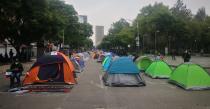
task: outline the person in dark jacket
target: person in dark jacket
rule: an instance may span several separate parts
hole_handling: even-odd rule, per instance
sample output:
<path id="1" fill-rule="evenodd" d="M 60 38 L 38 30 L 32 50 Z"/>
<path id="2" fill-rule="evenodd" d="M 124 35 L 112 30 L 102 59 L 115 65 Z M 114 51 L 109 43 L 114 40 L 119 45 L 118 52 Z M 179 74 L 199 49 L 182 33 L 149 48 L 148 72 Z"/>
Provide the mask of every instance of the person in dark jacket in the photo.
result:
<path id="1" fill-rule="evenodd" d="M 133 62 L 137 61 L 136 60 L 139 56 L 136 54 L 134 54 Z"/>
<path id="2" fill-rule="evenodd" d="M 176 60 L 176 53 L 175 49 L 172 49 L 171 56 L 172 56 L 172 60 Z"/>
<path id="3" fill-rule="evenodd" d="M 10 59 L 10 61 L 13 62 L 13 56 L 14 54 L 12 49 L 11 48 L 9 53 Z"/>
<path id="4" fill-rule="evenodd" d="M 183 53 L 182 57 L 184 60 L 184 62 L 189 62 L 191 58 L 190 52 L 187 50 Z"/>
<path id="5" fill-rule="evenodd" d="M 16 58 L 14 62 L 12 64 L 10 68 L 12 72 L 11 76 L 10 77 L 10 88 L 16 87 L 15 86 L 15 78 L 17 82 L 17 86 L 18 86 L 22 85 L 20 83 L 20 78 L 22 74 L 23 70 L 23 66 L 22 65 L 17 58 Z"/>

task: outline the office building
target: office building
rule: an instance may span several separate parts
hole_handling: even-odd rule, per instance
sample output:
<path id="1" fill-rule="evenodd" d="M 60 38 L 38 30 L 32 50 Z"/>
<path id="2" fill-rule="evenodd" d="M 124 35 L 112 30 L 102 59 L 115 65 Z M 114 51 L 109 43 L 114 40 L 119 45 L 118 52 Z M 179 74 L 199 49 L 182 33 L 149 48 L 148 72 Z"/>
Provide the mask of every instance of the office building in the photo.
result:
<path id="1" fill-rule="evenodd" d="M 79 15 L 78 18 L 79 18 L 79 22 L 82 23 L 87 23 L 88 21 L 86 20 L 88 20 L 86 15 Z"/>
<path id="2" fill-rule="evenodd" d="M 102 41 L 104 37 L 104 26 L 96 26 L 95 29 L 95 45 L 98 46 Z"/>

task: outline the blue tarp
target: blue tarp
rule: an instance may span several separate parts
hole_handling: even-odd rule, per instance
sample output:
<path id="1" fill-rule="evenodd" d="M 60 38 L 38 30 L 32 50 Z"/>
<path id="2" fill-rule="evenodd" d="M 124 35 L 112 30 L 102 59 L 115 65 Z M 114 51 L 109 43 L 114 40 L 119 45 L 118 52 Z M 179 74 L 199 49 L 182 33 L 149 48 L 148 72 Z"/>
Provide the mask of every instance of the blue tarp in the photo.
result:
<path id="1" fill-rule="evenodd" d="M 106 71 L 107 71 L 111 63 L 112 59 L 112 57 L 110 56 L 105 57 L 107 58 L 107 59 L 104 64 L 103 66 L 103 70 Z"/>
<path id="2" fill-rule="evenodd" d="M 132 60 L 132 58 L 126 57 L 121 57 L 112 62 L 110 66 L 107 71 L 107 73 L 114 74 L 138 74 L 139 72 L 138 68 L 137 67 Z"/>

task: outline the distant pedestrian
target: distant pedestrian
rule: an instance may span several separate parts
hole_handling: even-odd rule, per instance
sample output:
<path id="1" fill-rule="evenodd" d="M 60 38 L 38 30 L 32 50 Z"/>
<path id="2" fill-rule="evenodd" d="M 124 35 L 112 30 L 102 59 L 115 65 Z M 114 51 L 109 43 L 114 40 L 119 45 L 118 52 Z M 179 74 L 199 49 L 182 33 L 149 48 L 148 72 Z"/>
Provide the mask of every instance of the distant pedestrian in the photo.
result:
<path id="1" fill-rule="evenodd" d="M 184 62 L 189 62 L 191 58 L 191 55 L 189 51 L 187 50 L 185 50 L 185 51 L 182 56 L 182 57 L 184 60 Z"/>
<path id="2" fill-rule="evenodd" d="M 4 58 L 1 52 L 0 57 L 0 63 L 3 63 L 4 62 Z"/>
<path id="3" fill-rule="evenodd" d="M 133 61 L 134 63 L 139 56 L 135 53 L 134 56 Z"/>
<path id="4" fill-rule="evenodd" d="M 172 60 L 176 60 L 176 54 L 175 49 L 172 49 L 171 56 L 172 56 Z"/>
<path id="5" fill-rule="evenodd" d="M 22 85 L 20 83 L 20 78 L 22 74 L 23 70 L 23 66 L 22 65 L 17 58 L 16 58 L 14 62 L 12 64 L 10 68 L 12 72 L 11 76 L 10 77 L 10 88 L 16 87 L 15 86 L 15 78 L 17 82 L 16 82 L 18 86 Z"/>
<path id="6" fill-rule="evenodd" d="M 9 56 L 11 62 L 13 62 L 13 56 L 14 54 L 12 49 L 10 49 Z"/>
<path id="7" fill-rule="evenodd" d="M 5 52 L 4 57 L 4 61 L 6 64 L 9 60 L 9 58 L 7 52 Z"/>

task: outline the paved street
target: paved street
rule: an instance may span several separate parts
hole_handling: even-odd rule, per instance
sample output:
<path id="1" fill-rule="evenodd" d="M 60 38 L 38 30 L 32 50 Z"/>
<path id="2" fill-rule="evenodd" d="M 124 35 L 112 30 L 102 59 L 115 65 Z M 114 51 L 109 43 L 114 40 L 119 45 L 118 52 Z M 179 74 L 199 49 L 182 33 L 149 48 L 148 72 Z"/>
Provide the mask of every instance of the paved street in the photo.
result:
<path id="1" fill-rule="evenodd" d="M 97 63 L 93 60 L 88 61 L 86 64 L 86 68 L 84 72 L 79 75 L 78 80 L 78 84 L 74 86 L 71 92 L 67 93 L 30 93 L 18 95 L 19 94 L 13 94 L 5 92 L 0 92 L 0 109 L 210 109 L 210 91 L 186 91 L 176 86 L 170 84 L 164 79 L 151 79 L 148 77 L 143 75 L 146 82 L 146 87 L 108 87 L 104 86 L 101 80 L 103 73 L 101 69 L 101 64 Z M 4 87 L 9 83 L 4 81 Z M 3 79 L 1 74 L 0 82 Z M 3 87 L 1 82 L 1 88 Z"/>

